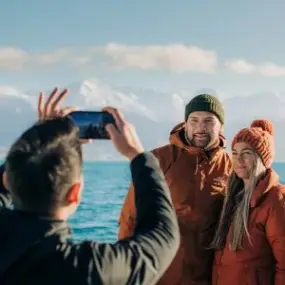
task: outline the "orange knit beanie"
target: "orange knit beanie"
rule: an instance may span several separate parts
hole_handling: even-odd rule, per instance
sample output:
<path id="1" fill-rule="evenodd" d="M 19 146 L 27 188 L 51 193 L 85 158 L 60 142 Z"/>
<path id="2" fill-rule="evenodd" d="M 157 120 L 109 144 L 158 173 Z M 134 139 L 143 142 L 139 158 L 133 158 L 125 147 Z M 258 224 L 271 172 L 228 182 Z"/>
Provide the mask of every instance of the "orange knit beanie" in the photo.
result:
<path id="1" fill-rule="evenodd" d="M 239 131 L 234 138 L 232 142 L 232 148 L 236 143 L 240 142 L 244 142 L 249 144 L 256 152 L 261 158 L 265 167 L 270 168 L 272 164 L 274 155 L 274 139 L 273 141 L 274 129 L 273 124 L 267 120 L 254 120 L 249 128 L 245 128 Z"/>

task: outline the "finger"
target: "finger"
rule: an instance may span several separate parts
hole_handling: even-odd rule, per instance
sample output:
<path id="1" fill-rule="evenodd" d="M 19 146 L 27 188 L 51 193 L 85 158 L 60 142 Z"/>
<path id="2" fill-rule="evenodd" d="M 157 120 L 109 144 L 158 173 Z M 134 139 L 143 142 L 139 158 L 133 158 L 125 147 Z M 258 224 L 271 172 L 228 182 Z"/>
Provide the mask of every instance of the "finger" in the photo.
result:
<path id="1" fill-rule="evenodd" d="M 61 109 L 58 114 L 60 115 L 58 116 L 64 117 L 77 110 L 77 108 L 75 107 L 66 107 L 62 109 Z"/>
<path id="2" fill-rule="evenodd" d="M 107 107 L 102 110 L 105 111 L 111 114 L 113 117 L 115 121 L 117 126 L 121 126 L 125 124 L 124 116 L 123 115 L 118 109 L 110 107 Z"/>
<path id="3" fill-rule="evenodd" d="M 86 144 L 91 143 L 94 141 L 91 139 L 80 139 L 81 144 Z"/>
<path id="4" fill-rule="evenodd" d="M 43 119 L 44 105 L 44 93 L 42 92 L 41 91 L 39 96 L 38 103 L 38 114 L 39 120 L 42 120 Z"/>
<path id="5" fill-rule="evenodd" d="M 50 111 L 52 112 L 56 110 L 64 99 L 68 92 L 67 88 L 66 90 L 65 88 L 54 101 L 51 105 L 51 109 Z"/>
<path id="6" fill-rule="evenodd" d="M 110 107 L 111 106 L 107 106 L 101 110 L 112 114 L 115 113 L 120 116 L 121 119 L 124 120 L 124 116 L 118 108 Z"/>
<path id="7" fill-rule="evenodd" d="M 113 124 L 107 124 L 105 127 L 105 128 L 109 135 L 112 141 L 119 133 L 116 128 Z"/>
<path id="8" fill-rule="evenodd" d="M 53 102 L 54 98 L 58 91 L 58 88 L 54 88 L 54 89 L 51 93 L 45 105 L 44 114 L 44 116 L 49 116 L 52 102 Z"/>

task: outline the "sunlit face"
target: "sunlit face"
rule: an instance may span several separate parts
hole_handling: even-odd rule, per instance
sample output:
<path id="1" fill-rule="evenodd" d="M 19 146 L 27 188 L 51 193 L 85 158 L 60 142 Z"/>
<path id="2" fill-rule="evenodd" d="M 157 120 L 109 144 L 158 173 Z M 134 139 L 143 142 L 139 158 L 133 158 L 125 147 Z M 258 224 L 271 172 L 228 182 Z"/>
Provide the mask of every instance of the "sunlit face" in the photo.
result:
<path id="1" fill-rule="evenodd" d="M 243 142 L 239 142 L 234 145 L 234 146 L 232 150 L 232 157 L 233 169 L 237 176 L 242 179 L 249 179 L 251 173 L 255 166 L 256 162 L 256 155 L 254 151 L 251 146 L 247 143 Z"/>
<path id="2" fill-rule="evenodd" d="M 219 135 L 222 130 L 222 125 L 218 118 L 213 114 L 209 112 L 197 111 L 190 114 L 186 123 L 186 131 L 188 139 L 192 145 L 201 148 L 205 148 L 211 144 L 219 139 Z"/>

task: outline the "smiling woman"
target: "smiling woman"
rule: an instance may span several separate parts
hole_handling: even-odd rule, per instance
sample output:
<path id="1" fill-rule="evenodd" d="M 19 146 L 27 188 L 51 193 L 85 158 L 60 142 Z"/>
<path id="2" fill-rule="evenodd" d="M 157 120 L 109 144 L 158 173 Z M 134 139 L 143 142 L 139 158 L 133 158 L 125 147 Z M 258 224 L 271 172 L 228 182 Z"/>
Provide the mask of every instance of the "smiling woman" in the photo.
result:
<path id="1" fill-rule="evenodd" d="M 241 179 L 242 179 L 245 185 L 245 188 L 247 188 L 246 186 L 249 180 L 254 169 L 256 169 L 258 164 L 260 165 L 259 170 L 260 173 L 257 173 L 257 175 L 264 173 L 266 169 L 265 169 L 259 156 L 254 150 L 249 143 L 243 142 L 238 142 L 233 146 L 232 153 L 232 157 L 233 167 L 236 175 Z"/>
<path id="2" fill-rule="evenodd" d="M 233 172 L 228 183 L 228 189 L 219 224 L 212 244 L 216 251 L 212 277 L 213 285 L 240 284 L 258 285 L 285 284 L 285 262 L 284 258 L 285 244 L 285 186 L 280 184 L 278 175 L 272 168 L 274 153 L 273 126 L 269 121 L 261 120 L 255 120 L 250 127 L 243 129 L 237 133 L 232 142 L 232 152 Z"/>

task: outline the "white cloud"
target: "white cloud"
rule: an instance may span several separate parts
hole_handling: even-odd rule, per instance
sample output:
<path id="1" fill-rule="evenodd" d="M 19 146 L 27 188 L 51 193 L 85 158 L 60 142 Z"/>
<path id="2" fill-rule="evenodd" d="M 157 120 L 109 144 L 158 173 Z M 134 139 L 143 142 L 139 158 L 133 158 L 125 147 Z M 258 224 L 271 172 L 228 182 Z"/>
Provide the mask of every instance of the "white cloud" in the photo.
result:
<path id="1" fill-rule="evenodd" d="M 249 63 L 244 60 L 240 59 L 232 59 L 225 62 L 225 66 L 229 69 L 235 72 L 243 74 L 246 74 L 254 72 L 255 68 L 255 66 Z"/>
<path id="2" fill-rule="evenodd" d="M 21 91 L 16 88 L 12 86 L 4 85 L 0 85 L 0 97 L 14 97 L 20 98 L 24 100 L 29 102 L 30 103 L 34 106 L 36 102 L 35 103 L 35 98 L 26 94 L 21 92 Z"/>
<path id="3" fill-rule="evenodd" d="M 131 46 L 112 43 L 106 46 L 105 53 L 112 58 L 115 63 L 120 67 L 125 68 L 154 69 L 162 69 L 171 70 L 176 72 L 199 71 L 208 73 L 214 72 L 217 65 L 217 56 L 215 52 L 210 50 L 204 50 L 194 46 L 178 45 L 180 44 L 172 45 L 160 45 L 138 46 Z"/>
<path id="4" fill-rule="evenodd" d="M 9 95 L 14 96 L 19 96 L 17 95 L 21 94 L 21 92 L 15 88 L 11 86 L 5 85 L 0 85 L 0 96 L 5 95 L 5 96 Z"/>
<path id="5" fill-rule="evenodd" d="M 270 77 L 274 77 L 283 76 L 285 75 L 285 67 L 279 66 L 273 63 L 266 63 L 259 67 L 259 71 L 262 75 Z"/>
<path id="6" fill-rule="evenodd" d="M 0 47 L 0 70 L 21 70 L 29 68 L 34 70 L 38 68 L 47 68 L 51 66 L 61 65 L 78 68 L 96 67 L 104 65 L 121 69 L 161 70 L 170 71 L 178 73 L 191 72 L 214 73 L 218 68 L 218 57 L 215 51 L 211 50 L 207 50 L 194 46 L 180 44 L 158 45 L 129 45 L 114 43 L 110 43 L 103 46 L 65 47 L 54 50 L 38 52 L 32 52 L 23 50 L 12 46 Z M 234 58 L 225 61 L 224 65 L 230 71 L 241 74 L 255 74 L 270 77 L 274 77 L 285 76 L 285 67 L 271 62 L 266 62 L 259 64 L 252 63 L 244 59 Z"/>
<path id="7" fill-rule="evenodd" d="M 215 52 L 210 50 L 206 50 L 193 46 L 188 46 L 180 44 L 168 45 L 156 45 L 134 46 L 119 44 L 115 43 L 111 43 L 104 46 L 86 47 L 78 48 L 68 47 L 46 52 L 29 52 L 13 47 L 0 47 L 0 69 L 16 70 L 27 67 L 44 66 L 64 63 L 80 66 L 97 62 L 108 62 L 119 68 L 133 68 L 147 70 L 167 70 L 177 72 L 199 71 L 200 72 L 211 73 L 215 71 L 217 64 L 217 56 Z"/>
<path id="8" fill-rule="evenodd" d="M 261 64 L 257 64 L 255 65 L 246 61 L 247 60 L 241 59 L 232 59 L 225 62 L 225 66 L 231 71 L 243 74 L 247 74 L 254 73 L 262 75 L 268 77 L 274 77 L 285 76 L 285 67 L 277 65 L 277 64 L 270 62 L 266 62 Z"/>
<path id="9" fill-rule="evenodd" d="M 24 51 L 20 49 L 13 47 L 8 47 L 0 47 L 0 69 L 13 70 L 17 70 L 22 68 L 24 64 L 28 59 L 29 58 L 28 54 Z"/>

